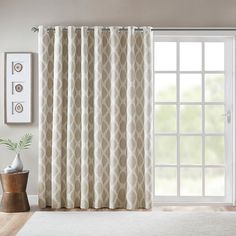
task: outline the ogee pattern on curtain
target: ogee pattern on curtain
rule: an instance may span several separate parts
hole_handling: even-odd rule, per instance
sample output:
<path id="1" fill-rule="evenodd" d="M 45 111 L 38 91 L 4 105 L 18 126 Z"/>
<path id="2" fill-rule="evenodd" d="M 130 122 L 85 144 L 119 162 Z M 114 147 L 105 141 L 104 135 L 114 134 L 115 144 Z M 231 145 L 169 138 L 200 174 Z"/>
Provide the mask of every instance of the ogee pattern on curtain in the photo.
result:
<path id="1" fill-rule="evenodd" d="M 102 207 L 135 209 L 140 208 L 150 208 L 152 201 L 152 81 L 152 47 L 151 32 L 149 27 L 142 27 L 143 31 L 135 31 L 133 27 L 128 27 L 128 31 L 119 31 L 119 27 L 110 27 L 110 31 L 103 31 L 101 27 L 94 27 L 93 32 L 86 27 L 78 28 L 71 26 L 64 30 L 61 26 L 55 27 L 55 31 L 48 31 L 46 27 L 40 26 L 38 39 L 39 61 L 39 206 L 43 208 L 50 206 L 54 208 L 59 208 L 63 207 L 72 208 L 78 207 L 86 209 L 91 207 L 98 208 Z"/>

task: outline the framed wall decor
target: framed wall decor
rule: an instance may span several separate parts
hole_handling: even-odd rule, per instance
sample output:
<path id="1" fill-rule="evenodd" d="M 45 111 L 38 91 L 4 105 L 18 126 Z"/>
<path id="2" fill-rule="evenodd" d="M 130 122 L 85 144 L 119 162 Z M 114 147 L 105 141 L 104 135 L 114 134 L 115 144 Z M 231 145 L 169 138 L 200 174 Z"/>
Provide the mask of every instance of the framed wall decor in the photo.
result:
<path id="1" fill-rule="evenodd" d="M 32 53 L 10 52 L 6 52 L 5 55 L 5 124 L 17 124 L 32 123 Z"/>

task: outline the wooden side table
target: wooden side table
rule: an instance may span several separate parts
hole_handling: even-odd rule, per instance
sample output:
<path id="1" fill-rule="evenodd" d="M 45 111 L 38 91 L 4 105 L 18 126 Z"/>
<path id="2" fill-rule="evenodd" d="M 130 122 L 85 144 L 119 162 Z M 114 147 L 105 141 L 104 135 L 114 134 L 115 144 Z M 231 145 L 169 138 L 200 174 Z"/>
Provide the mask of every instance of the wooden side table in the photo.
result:
<path id="1" fill-rule="evenodd" d="M 21 212 L 28 211 L 31 209 L 30 208 L 26 192 L 26 188 L 28 179 L 29 171 L 22 171 L 24 172 L 10 173 L 1 173 L 0 176 L 1 181 L 3 189 L 3 194 L 1 202 L 1 207 L 3 212 Z"/>

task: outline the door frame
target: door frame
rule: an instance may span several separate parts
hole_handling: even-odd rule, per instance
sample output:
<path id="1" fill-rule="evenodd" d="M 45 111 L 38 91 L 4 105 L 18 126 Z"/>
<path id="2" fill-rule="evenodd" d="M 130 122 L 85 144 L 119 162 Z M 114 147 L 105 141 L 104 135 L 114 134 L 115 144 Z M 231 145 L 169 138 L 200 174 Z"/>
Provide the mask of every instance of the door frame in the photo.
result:
<path id="1" fill-rule="evenodd" d="M 153 34 L 153 51 L 154 49 L 154 43 L 157 37 L 169 37 L 173 38 L 176 37 L 189 37 L 193 38 L 194 36 L 199 37 L 201 36 L 206 37 L 215 37 L 226 38 L 230 40 L 231 46 L 231 51 L 232 69 L 225 68 L 225 74 L 231 70 L 232 81 L 228 84 L 230 88 L 224 88 L 231 91 L 231 97 L 232 103 L 230 104 L 231 112 L 231 124 L 226 126 L 225 134 L 227 132 L 227 128 L 233 129 L 231 139 L 232 137 L 231 147 L 227 146 L 225 150 L 231 149 L 231 163 L 226 163 L 226 165 L 231 165 L 232 167 L 230 175 L 229 177 L 225 172 L 225 178 L 231 178 L 232 186 L 228 186 L 232 191 L 231 195 L 227 200 L 223 197 L 204 197 L 204 201 L 201 197 L 183 197 L 177 201 L 173 201 L 173 197 L 163 196 L 164 197 L 158 196 L 160 197 L 155 196 L 155 175 L 153 174 L 153 200 L 154 205 L 236 205 L 236 176 L 235 172 L 236 168 L 236 162 L 235 158 L 236 148 L 235 140 L 236 128 L 235 124 L 236 124 L 235 114 L 236 96 L 235 92 L 236 90 L 235 74 L 236 68 L 236 63 L 235 59 L 236 51 L 236 31 L 228 30 L 208 30 L 206 27 L 206 30 L 175 30 L 155 31 Z M 155 172 L 155 163 L 153 161 L 153 173 Z M 153 99 L 153 109 L 156 102 Z M 153 129 L 153 139 L 156 137 Z M 155 76 L 154 69 L 153 65 L 153 76 Z M 230 107 L 225 107 L 226 112 Z M 154 150 L 154 144 L 153 147 L 153 153 L 155 153 Z M 155 79 L 153 77 L 153 82 L 154 84 Z M 154 60 L 154 52 L 153 54 L 153 62 Z M 153 92 L 155 87 L 153 84 Z M 153 120 L 153 128 L 154 126 L 154 118 Z M 154 155 L 153 160 L 155 161 L 155 156 Z M 227 57 L 224 58 L 227 60 Z"/>

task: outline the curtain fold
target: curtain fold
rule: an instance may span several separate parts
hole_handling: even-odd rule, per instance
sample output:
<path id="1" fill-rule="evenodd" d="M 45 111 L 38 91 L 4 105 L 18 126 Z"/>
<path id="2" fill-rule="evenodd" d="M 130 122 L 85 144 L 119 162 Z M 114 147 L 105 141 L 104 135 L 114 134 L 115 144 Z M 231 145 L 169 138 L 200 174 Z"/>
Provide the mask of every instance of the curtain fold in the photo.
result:
<path id="1" fill-rule="evenodd" d="M 94 100 L 94 156 L 94 208 L 101 208 L 103 205 L 103 200 L 101 190 L 103 187 L 103 175 L 102 170 L 103 166 L 102 159 L 102 142 L 99 142 L 102 136 L 102 108 L 101 110 L 102 104 L 102 69 L 101 71 L 102 65 L 102 34 L 101 29 L 102 28 L 98 27 L 94 29 L 94 72 L 95 70 L 94 77 L 94 94 L 96 97 Z"/>
<path id="2" fill-rule="evenodd" d="M 151 31 L 149 27 L 142 27 L 142 31 L 136 31 L 134 27 L 128 27 L 126 31 L 120 31 L 118 27 L 109 27 L 109 31 L 105 31 L 100 27 L 94 27 L 94 31 L 84 27 L 78 28 L 70 25 L 66 30 L 59 26 L 55 27 L 55 31 L 48 31 L 46 27 L 40 26 L 38 39 L 39 63 L 39 206 L 43 208 L 50 206 L 54 208 L 66 207 L 71 208 L 79 207 L 85 209 L 92 207 L 97 208 L 125 208 L 129 209 L 150 208 L 152 203 L 152 134 L 153 130 L 152 123 L 152 101 L 152 48 Z"/>

